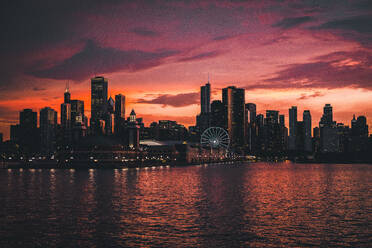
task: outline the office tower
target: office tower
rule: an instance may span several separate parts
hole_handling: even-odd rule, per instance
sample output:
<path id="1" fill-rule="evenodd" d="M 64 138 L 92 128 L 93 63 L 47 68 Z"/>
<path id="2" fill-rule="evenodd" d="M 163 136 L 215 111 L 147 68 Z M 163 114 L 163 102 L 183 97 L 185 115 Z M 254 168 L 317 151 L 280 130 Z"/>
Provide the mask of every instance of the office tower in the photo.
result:
<path id="1" fill-rule="evenodd" d="M 108 103 L 107 105 L 108 89 L 108 80 L 103 77 L 99 76 L 91 79 L 91 128 L 93 134 L 100 134 L 104 132 L 104 128 L 107 117 L 107 111 Z"/>
<path id="2" fill-rule="evenodd" d="M 368 135 L 369 133 L 368 128 L 367 121 L 365 116 L 359 116 L 356 120 L 355 118 L 355 114 L 352 121 L 351 122 L 351 132 L 350 139 L 351 143 L 350 146 L 349 151 L 354 152 L 359 152 L 364 151 L 367 149 L 368 145 Z"/>
<path id="3" fill-rule="evenodd" d="M 279 123 L 279 111 L 273 110 L 266 110 L 266 120 L 268 123 L 277 124 Z"/>
<path id="4" fill-rule="evenodd" d="M 285 139 L 284 134 L 284 127 L 282 127 L 279 123 L 279 111 L 273 110 L 267 110 L 266 113 L 266 118 L 264 119 L 264 123 L 263 130 L 261 133 L 262 149 L 265 153 L 267 155 L 274 155 L 274 154 L 278 155 L 282 153 L 285 148 L 284 147 Z"/>
<path id="5" fill-rule="evenodd" d="M 19 142 L 20 132 L 19 124 L 14 124 L 16 125 L 11 125 L 10 128 L 10 140 L 15 143 L 18 143 Z"/>
<path id="6" fill-rule="evenodd" d="M 218 100 L 214 100 L 211 105 L 211 126 L 214 127 L 220 127 L 224 128 L 225 126 L 225 110 L 222 101 Z"/>
<path id="7" fill-rule="evenodd" d="M 305 150 L 305 126 L 303 121 L 297 121 L 296 126 L 295 146 L 297 152 L 304 152 Z"/>
<path id="8" fill-rule="evenodd" d="M 296 132 L 297 114 L 297 106 L 292 106 L 289 110 L 289 150 L 294 150 L 296 149 L 295 145 L 296 141 Z"/>
<path id="9" fill-rule="evenodd" d="M 37 128 L 37 112 L 33 112 L 32 109 L 24 109 L 24 110 L 20 112 L 20 128 L 25 129 L 33 129 Z"/>
<path id="10" fill-rule="evenodd" d="M 340 142 L 340 141 L 337 128 L 335 125 L 325 125 L 320 127 L 320 149 L 322 153 L 332 153 L 339 152 Z"/>
<path id="11" fill-rule="evenodd" d="M 279 123 L 281 126 L 285 126 L 285 115 L 279 115 Z"/>
<path id="12" fill-rule="evenodd" d="M 369 132 L 368 129 L 367 121 L 365 116 L 359 116 L 355 121 L 355 114 L 352 121 L 352 135 L 355 136 L 364 137 L 368 137 Z"/>
<path id="13" fill-rule="evenodd" d="M 0 133 L 0 144 L 4 143 L 3 142 L 3 133 Z"/>
<path id="14" fill-rule="evenodd" d="M 200 95 L 200 99 L 201 111 L 196 120 L 197 124 L 195 125 L 198 127 L 199 131 L 200 134 L 204 132 L 206 129 L 210 127 L 210 114 L 211 110 L 210 97 L 210 88 L 209 79 L 208 82 L 205 86 L 201 86 Z"/>
<path id="15" fill-rule="evenodd" d="M 246 141 L 246 145 L 250 153 L 254 153 L 254 144 L 256 141 L 257 130 L 256 121 L 256 105 L 253 103 L 248 103 L 246 104 L 245 105 L 245 125 L 246 135 L 245 133 Z"/>
<path id="16" fill-rule="evenodd" d="M 205 113 L 209 113 L 211 112 L 210 95 L 210 84 L 208 79 L 208 83 L 203 86 L 201 86 L 200 97 L 201 112 L 199 113 L 203 114 Z"/>
<path id="17" fill-rule="evenodd" d="M 24 110 L 20 112 L 19 136 L 18 139 L 19 143 L 21 147 L 25 153 L 33 153 L 38 151 L 40 142 L 39 131 L 37 127 L 37 112 L 34 112 L 30 109 L 24 109 Z"/>
<path id="18" fill-rule="evenodd" d="M 113 132 L 114 117 L 115 107 L 115 103 L 112 97 L 110 96 L 107 102 L 107 112 L 105 122 L 105 132 L 107 135 L 111 135 Z"/>
<path id="19" fill-rule="evenodd" d="M 115 105 L 114 124 L 114 132 L 116 135 L 120 135 L 123 123 L 125 119 L 125 96 L 121 94 L 119 94 L 115 96 Z"/>
<path id="20" fill-rule="evenodd" d="M 332 106 L 329 104 L 325 104 L 324 108 L 323 109 L 323 114 L 319 123 L 320 135 L 320 151 L 324 153 L 335 152 L 339 152 L 340 142 L 340 141 L 336 124 L 333 120 L 333 115 Z"/>
<path id="21" fill-rule="evenodd" d="M 245 106 L 246 109 L 248 113 L 248 116 L 246 118 L 250 124 L 254 124 L 256 120 L 256 104 L 252 103 L 247 103 Z"/>
<path id="22" fill-rule="evenodd" d="M 56 137 L 57 115 L 57 112 L 49 107 L 46 107 L 40 110 L 40 129 L 41 145 L 41 149 L 44 154 L 48 154 L 54 151 L 55 147 Z"/>
<path id="23" fill-rule="evenodd" d="M 71 107 L 71 125 L 73 128 L 76 124 L 80 124 L 84 118 L 84 101 L 78 100 L 72 100 L 70 101 Z"/>
<path id="24" fill-rule="evenodd" d="M 321 118 L 320 124 L 324 125 L 328 125 L 329 126 L 334 124 L 333 119 L 333 113 L 332 106 L 329 104 L 325 104 L 324 108 L 323 109 L 323 116 Z"/>
<path id="25" fill-rule="evenodd" d="M 304 150 L 307 152 L 312 152 L 312 137 L 311 133 L 312 127 L 312 121 L 311 117 L 310 110 L 304 110 L 303 115 L 304 134 Z"/>
<path id="26" fill-rule="evenodd" d="M 222 92 L 222 100 L 226 113 L 226 119 L 225 128 L 227 129 L 230 139 L 230 143 L 233 148 L 241 148 L 244 146 L 245 136 L 245 93 L 244 89 L 238 88 L 234 86 L 230 86 L 223 89 Z"/>

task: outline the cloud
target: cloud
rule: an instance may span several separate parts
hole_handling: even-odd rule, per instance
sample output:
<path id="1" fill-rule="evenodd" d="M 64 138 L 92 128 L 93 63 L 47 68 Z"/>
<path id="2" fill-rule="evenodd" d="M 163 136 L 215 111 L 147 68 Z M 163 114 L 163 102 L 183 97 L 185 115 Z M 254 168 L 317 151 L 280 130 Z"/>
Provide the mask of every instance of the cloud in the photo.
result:
<path id="1" fill-rule="evenodd" d="M 274 27 L 278 27 L 284 29 L 289 29 L 300 25 L 304 23 L 309 22 L 314 20 L 314 18 L 310 16 L 303 16 L 301 17 L 285 18 L 278 22 L 272 25 Z"/>
<path id="2" fill-rule="evenodd" d="M 155 37 L 160 35 L 159 33 L 148 29 L 144 27 L 138 27 L 134 28 L 130 30 L 131 32 L 136 34 L 137 35 L 145 37 Z"/>
<path id="3" fill-rule="evenodd" d="M 45 91 L 46 89 L 47 88 L 43 88 L 35 86 L 35 87 L 32 88 L 33 91 Z"/>
<path id="4" fill-rule="evenodd" d="M 220 41 L 229 39 L 230 38 L 234 36 L 231 35 L 220 35 L 222 36 L 217 36 L 212 39 L 212 40 L 216 41 Z"/>
<path id="5" fill-rule="evenodd" d="M 327 22 L 324 23 L 319 26 L 318 29 L 333 29 L 348 30 L 355 31 L 361 33 L 363 33 L 372 34 L 372 25 L 371 27 L 372 20 L 372 16 L 370 15 L 364 15 L 362 16 L 356 16 L 348 18 L 335 20 Z"/>
<path id="6" fill-rule="evenodd" d="M 110 73 L 120 71 L 127 71 L 131 72 L 136 71 L 143 70 L 157 66 L 163 63 L 165 58 L 178 54 L 180 52 L 173 50 L 165 50 L 153 52 L 149 52 L 138 50 L 126 50 L 126 51 L 113 48 L 101 47 L 97 45 L 92 41 L 88 41 L 82 50 L 71 57 L 47 69 L 35 70 L 29 72 L 29 74 L 41 78 L 62 79 L 83 80 L 95 74 L 99 74 Z"/>
<path id="7" fill-rule="evenodd" d="M 143 99 L 139 99 L 138 98 L 137 103 L 153 104 L 159 104 L 163 107 L 169 106 L 174 107 L 183 107 L 199 103 L 199 93 L 182 93 L 180 94 L 175 95 L 167 94 L 161 94 L 154 98 L 150 100 Z"/>
<path id="8" fill-rule="evenodd" d="M 286 65 L 284 69 L 277 71 L 274 76 L 267 79 L 260 83 L 246 86 L 247 89 L 282 89 L 305 88 L 320 88 L 329 89 L 350 87 L 351 88 L 359 88 L 372 90 L 372 53 L 365 50 L 360 50 L 353 52 L 348 52 L 344 51 L 336 52 L 313 58 L 312 62 Z"/>
<path id="9" fill-rule="evenodd" d="M 318 26 L 312 27 L 311 26 L 310 30 L 325 30 L 332 33 L 337 36 L 341 37 L 342 39 L 347 40 L 355 41 L 366 47 L 372 47 L 372 26 L 369 24 L 372 23 L 372 17 L 369 13 L 369 15 L 362 15 L 344 18 L 342 19 L 337 19 L 326 22 Z"/>
<path id="10" fill-rule="evenodd" d="M 213 58 L 218 56 L 222 54 L 222 52 L 220 51 L 213 51 L 209 52 L 206 52 L 200 53 L 196 55 L 189 57 L 182 58 L 177 61 L 181 62 L 185 62 L 201 60 L 206 59 Z"/>
<path id="11" fill-rule="evenodd" d="M 301 94 L 301 96 L 296 99 L 298 100 L 306 100 L 312 98 L 320 97 L 325 95 L 325 94 L 319 91 L 317 91 L 311 94 Z"/>

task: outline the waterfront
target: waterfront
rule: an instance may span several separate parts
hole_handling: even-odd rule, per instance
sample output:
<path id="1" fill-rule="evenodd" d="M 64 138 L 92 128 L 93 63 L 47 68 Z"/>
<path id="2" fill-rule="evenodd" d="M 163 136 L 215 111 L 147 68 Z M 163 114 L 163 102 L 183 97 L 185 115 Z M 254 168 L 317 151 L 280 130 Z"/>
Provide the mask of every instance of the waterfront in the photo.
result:
<path id="1" fill-rule="evenodd" d="M 362 164 L 304 164 L 282 163 L 239 163 L 241 164 L 207 165 L 180 167 L 152 167 L 137 169 L 88 169 L 84 170 L 68 169 L 0 169 L 0 195 L 1 199 L 0 236 L 0 247 L 113 247 L 117 246 L 154 247 L 271 247 L 305 246 L 366 247 L 372 245 L 372 180 L 372 165 Z"/>

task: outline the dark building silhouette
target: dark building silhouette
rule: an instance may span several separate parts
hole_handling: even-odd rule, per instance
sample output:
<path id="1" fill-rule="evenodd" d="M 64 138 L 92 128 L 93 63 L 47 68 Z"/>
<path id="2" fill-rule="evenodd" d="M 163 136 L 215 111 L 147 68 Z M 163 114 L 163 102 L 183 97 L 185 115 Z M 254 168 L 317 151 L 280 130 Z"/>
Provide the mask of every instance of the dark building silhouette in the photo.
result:
<path id="1" fill-rule="evenodd" d="M 114 123 L 114 133 L 117 135 L 119 135 L 124 124 L 125 118 L 125 96 L 121 94 L 119 94 L 115 96 L 115 104 Z"/>
<path id="2" fill-rule="evenodd" d="M 230 139 L 231 147 L 237 151 L 244 146 L 245 138 L 245 93 L 244 89 L 238 88 L 234 86 L 230 86 L 223 89 L 222 92 L 222 100 L 226 113 L 226 118 L 225 129 L 227 129 Z"/>
<path id="3" fill-rule="evenodd" d="M 304 151 L 307 152 L 312 152 L 312 133 L 311 135 L 312 127 L 312 121 L 311 117 L 310 110 L 304 110 L 303 115 L 303 122 L 304 128 L 303 126 L 304 134 Z"/>
<path id="4" fill-rule="evenodd" d="M 340 145 L 340 141 L 336 124 L 333 120 L 333 112 L 332 107 L 330 104 L 326 104 L 323 110 L 323 114 L 319 123 L 320 135 L 320 152 L 325 153 L 332 153 L 339 152 Z"/>
<path id="5" fill-rule="evenodd" d="M 352 120 L 351 123 L 351 133 L 349 151 L 352 152 L 359 152 L 366 151 L 368 148 L 368 136 L 369 132 L 368 129 L 367 120 L 365 116 L 359 116 L 356 120 L 354 115 Z"/>
<path id="6" fill-rule="evenodd" d="M 40 125 L 41 151 L 45 154 L 49 154 L 55 151 L 56 139 L 57 117 L 57 112 L 49 107 L 46 107 L 40 110 Z"/>
<path id="7" fill-rule="evenodd" d="M 74 127 L 77 123 L 80 124 L 82 119 L 84 123 L 84 116 L 85 118 L 84 111 L 84 101 L 78 100 L 72 100 L 70 101 L 71 107 L 71 126 Z"/>
<path id="8" fill-rule="evenodd" d="M 114 120 L 115 106 L 115 102 L 111 96 L 110 96 L 107 102 L 107 111 L 105 123 L 105 132 L 107 135 L 111 135 L 113 132 Z"/>
<path id="9" fill-rule="evenodd" d="M 336 123 L 333 122 L 333 110 L 331 105 L 326 103 L 323 109 L 323 114 L 321 118 L 320 124 L 327 126 L 330 126 Z"/>
<path id="10" fill-rule="evenodd" d="M 211 126 L 214 127 L 220 127 L 225 128 L 225 123 L 226 119 L 225 114 L 226 114 L 224 106 L 221 100 L 214 100 L 211 105 Z"/>
<path id="11" fill-rule="evenodd" d="M 91 79 L 91 119 L 90 123 L 91 129 L 92 134 L 100 134 L 104 133 L 105 127 L 105 123 L 107 119 L 107 110 L 108 104 L 107 105 L 108 90 L 108 80 L 103 77 L 99 76 Z"/>
<path id="12" fill-rule="evenodd" d="M 285 140 L 284 133 L 283 129 L 279 122 L 279 111 L 273 110 L 267 110 L 266 113 L 266 117 L 264 120 L 263 133 L 260 134 L 264 136 L 260 139 L 263 140 L 262 149 L 265 155 L 270 156 L 278 155 L 282 155 L 285 149 L 284 144 Z"/>
<path id="13" fill-rule="evenodd" d="M 297 106 L 292 106 L 289 110 L 289 146 L 289 150 L 295 150 L 296 148 L 296 132 L 297 114 Z"/>
<path id="14" fill-rule="evenodd" d="M 297 121 L 296 126 L 296 134 L 295 147 L 297 152 L 303 153 L 305 150 L 305 125 L 303 121 Z"/>
<path id="15" fill-rule="evenodd" d="M 257 132 L 256 119 L 256 104 L 252 103 L 247 103 L 245 106 L 245 117 L 246 141 L 246 145 L 248 149 L 249 152 L 252 153 L 254 152 L 254 145 L 256 141 Z"/>
<path id="16" fill-rule="evenodd" d="M 208 80 L 208 83 L 203 86 L 201 86 L 200 91 L 200 101 L 201 111 L 199 115 L 197 115 L 197 121 L 196 119 L 198 129 L 199 129 L 200 134 L 204 132 L 205 130 L 211 126 L 211 109 L 210 96 L 210 92 L 211 88 Z"/>
<path id="17" fill-rule="evenodd" d="M 210 95 L 211 89 L 209 81 L 208 82 L 208 83 L 203 86 L 201 86 L 200 95 L 201 114 L 206 113 L 210 113 L 211 111 Z"/>
<path id="18" fill-rule="evenodd" d="M 132 108 L 132 110 L 129 117 L 129 121 L 127 125 L 126 129 L 124 133 L 125 135 L 124 137 L 125 145 L 131 149 L 138 149 L 139 147 L 140 142 L 139 139 L 139 127 L 138 125 L 135 111 Z"/>
<path id="19" fill-rule="evenodd" d="M 22 149 L 24 153 L 34 153 L 38 151 L 40 147 L 40 136 L 39 131 L 37 127 L 37 112 L 34 112 L 30 109 L 24 109 L 24 110 L 20 112 L 20 122 L 19 127 L 17 131 L 17 138 L 18 142 Z"/>

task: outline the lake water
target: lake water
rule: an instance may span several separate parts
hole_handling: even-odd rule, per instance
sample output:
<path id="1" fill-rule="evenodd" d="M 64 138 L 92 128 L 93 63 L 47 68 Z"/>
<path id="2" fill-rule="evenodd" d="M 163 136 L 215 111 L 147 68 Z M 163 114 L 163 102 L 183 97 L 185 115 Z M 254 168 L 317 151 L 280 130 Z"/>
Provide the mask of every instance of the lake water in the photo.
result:
<path id="1" fill-rule="evenodd" d="M 350 165 L 274 163 L 240 164 L 179 167 L 174 168 L 160 167 L 144 169 L 112 169 L 70 170 L 47 169 L 39 170 L 24 169 L 0 170 L 0 247 L 186 247 L 288 247 L 297 246 L 372 247 L 372 165 L 356 164 Z"/>

